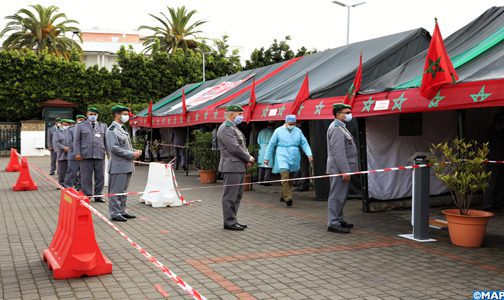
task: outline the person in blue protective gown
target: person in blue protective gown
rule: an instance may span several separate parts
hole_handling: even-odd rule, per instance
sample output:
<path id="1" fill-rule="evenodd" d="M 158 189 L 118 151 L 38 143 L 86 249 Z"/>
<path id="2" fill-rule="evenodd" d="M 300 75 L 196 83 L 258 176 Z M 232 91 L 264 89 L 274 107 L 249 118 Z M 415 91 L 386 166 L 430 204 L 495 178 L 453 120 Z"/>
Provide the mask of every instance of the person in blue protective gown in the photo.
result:
<path id="1" fill-rule="evenodd" d="M 285 120 L 285 124 L 275 130 L 267 146 L 263 164 L 268 166 L 270 161 L 274 158 L 275 162 L 272 172 L 276 174 L 280 173 L 282 180 L 289 180 L 287 181 L 282 181 L 281 188 L 281 196 L 280 201 L 285 202 L 287 206 L 292 206 L 293 202 L 292 189 L 291 191 L 292 183 L 289 179 L 293 177 L 293 173 L 297 172 L 300 168 L 301 158 L 300 147 L 307 156 L 310 162 L 313 161 L 313 154 L 306 138 L 300 129 L 296 127 L 296 115 L 288 115 Z"/>
<path id="2" fill-rule="evenodd" d="M 258 182 L 266 181 L 270 181 L 271 177 L 272 169 L 275 161 L 270 161 L 269 165 L 264 165 L 264 159 L 266 151 L 269 141 L 270 141 L 274 131 L 271 121 L 267 126 L 267 127 L 260 130 L 258 135 L 257 142 L 259 146 L 258 159 L 259 171 L 259 175 Z M 265 183 L 260 185 L 270 186 L 272 183 Z"/>

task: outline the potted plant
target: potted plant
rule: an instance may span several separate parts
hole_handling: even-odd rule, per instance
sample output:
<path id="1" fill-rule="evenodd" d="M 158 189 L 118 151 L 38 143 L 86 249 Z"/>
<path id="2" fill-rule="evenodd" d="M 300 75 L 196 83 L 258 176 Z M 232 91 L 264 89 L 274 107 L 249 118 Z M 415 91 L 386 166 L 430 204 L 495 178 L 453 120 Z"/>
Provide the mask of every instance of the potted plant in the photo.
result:
<path id="1" fill-rule="evenodd" d="M 195 130 L 193 133 L 194 140 L 189 144 L 190 149 L 194 155 L 195 164 L 199 170 L 200 181 L 202 184 L 215 183 L 216 179 L 218 163 L 218 155 L 217 151 L 212 150 L 212 132 L 203 132 L 199 130 Z"/>
<path id="2" fill-rule="evenodd" d="M 256 163 L 252 164 L 246 168 L 246 173 L 244 179 L 244 183 L 250 183 L 254 180 L 253 179 L 257 177 L 258 171 L 258 166 Z M 257 144 L 251 144 L 247 147 L 250 154 L 251 155 L 255 158 L 256 158 L 259 150 L 259 145 Z M 244 191 L 247 191 L 252 190 L 253 186 L 252 184 L 249 184 L 244 186 Z"/>
<path id="3" fill-rule="evenodd" d="M 462 139 L 455 139 L 450 143 L 443 143 L 432 146 L 429 160 L 436 175 L 446 186 L 450 190 L 456 209 L 447 209 L 442 211 L 446 217 L 451 241 L 454 245 L 466 247 L 480 247 L 483 242 L 488 221 L 493 214 L 489 212 L 470 209 L 472 197 L 475 193 L 484 191 L 489 185 L 490 172 L 485 171 L 485 163 L 489 150 L 487 143 L 479 144 L 474 141 L 467 142 Z"/>

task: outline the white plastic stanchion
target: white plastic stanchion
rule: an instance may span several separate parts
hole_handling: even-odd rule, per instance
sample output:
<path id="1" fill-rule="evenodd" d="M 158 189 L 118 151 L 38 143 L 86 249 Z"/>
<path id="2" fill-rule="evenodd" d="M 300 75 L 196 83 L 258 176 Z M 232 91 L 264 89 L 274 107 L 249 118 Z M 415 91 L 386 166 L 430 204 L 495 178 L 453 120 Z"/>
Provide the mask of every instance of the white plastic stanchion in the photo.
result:
<path id="1" fill-rule="evenodd" d="M 171 164 L 163 164 L 154 162 L 149 164 L 149 168 L 147 184 L 143 194 L 140 198 L 140 202 L 144 202 L 149 205 L 152 205 L 153 208 L 157 208 L 170 206 L 171 207 L 184 205 L 183 198 L 176 189 L 176 184 L 175 175 Z M 160 191 L 158 192 L 150 192 L 152 191 Z"/>

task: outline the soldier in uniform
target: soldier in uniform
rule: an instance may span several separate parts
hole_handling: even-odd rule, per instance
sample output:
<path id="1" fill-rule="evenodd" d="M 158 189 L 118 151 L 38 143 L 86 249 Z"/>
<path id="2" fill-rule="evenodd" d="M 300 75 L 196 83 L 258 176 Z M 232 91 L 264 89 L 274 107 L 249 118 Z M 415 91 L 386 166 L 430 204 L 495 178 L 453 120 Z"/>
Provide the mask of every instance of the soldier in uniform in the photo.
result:
<path id="1" fill-rule="evenodd" d="M 102 194 L 104 183 L 104 162 L 106 151 L 106 144 L 105 135 L 107 128 L 105 124 L 97 121 L 99 112 L 97 108 L 90 107 L 87 112 L 87 120 L 80 123 L 76 126 L 74 133 L 74 147 L 75 159 L 79 161 L 79 165 L 81 176 L 81 184 L 83 193 L 88 196 L 95 194 L 96 195 Z M 96 202 L 106 202 L 101 198 L 94 198 Z M 93 174 L 95 185 L 93 192 Z"/>
<path id="2" fill-rule="evenodd" d="M 74 187 L 78 190 L 80 190 L 80 181 L 79 166 L 79 162 L 75 160 L 75 153 L 73 144 L 74 140 L 75 125 L 65 131 L 66 137 L 69 145 L 68 158 L 68 165 L 64 183 L 63 186 L 67 188 Z M 76 115 L 76 123 L 78 124 L 86 120 L 86 117 L 83 115 Z"/>
<path id="3" fill-rule="evenodd" d="M 218 141 L 220 153 L 219 172 L 223 173 L 224 185 L 222 203 L 224 222 L 224 229 L 230 230 L 241 231 L 248 227 L 247 225 L 239 223 L 236 218 L 243 192 L 243 186 L 238 184 L 243 183 L 246 167 L 254 163 L 254 157 L 250 155 L 247 149 L 244 135 L 237 127 L 243 120 L 243 109 L 237 105 L 231 105 L 226 107 L 226 118 L 225 122 L 221 124 L 217 132 Z"/>
<path id="4" fill-rule="evenodd" d="M 54 134 L 58 131 L 61 125 L 60 122 L 61 118 L 58 118 L 55 123 L 53 127 L 52 125 L 48 130 L 47 135 L 47 145 L 49 152 L 50 150 L 51 158 L 50 171 L 50 175 L 54 175 L 56 170 L 57 154 L 56 150 L 54 149 L 53 142 L 53 138 Z"/>
<path id="5" fill-rule="evenodd" d="M 352 121 L 351 106 L 341 103 L 333 104 L 333 114 L 335 119 L 329 126 L 327 134 L 327 150 L 328 156 L 326 173 L 331 174 L 350 173 L 358 170 L 357 159 L 358 157 L 356 144 L 351 134 L 347 129 L 345 123 Z M 349 188 L 350 175 L 346 175 L 342 177 L 330 177 L 330 191 L 328 201 L 328 232 L 349 233 L 351 228 L 353 228 L 353 224 L 346 223 L 343 218 L 343 209 L 346 202 Z"/>
<path id="6" fill-rule="evenodd" d="M 129 108 L 118 105 L 111 108 L 114 115 L 114 121 L 109 127 L 106 133 L 108 152 L 110 155 L 110 160 L 108 168 L 109 176 L 109 193 L 122 193 L 126 192 L 128 187 L 131 176 L 134 169 L 134 165 L 133 161 L 141 156 L 142 150 L 133 150 L 129 133 L 125 129 L 122 125 L 129 121 Z M 115 221 L 124 222 L 128 219 L 136 218 L 136 216 L 129 214 L 126 209 L 127 195 L 110 197 L 109 206 L 109 212 L 111 220 Z"/>
<path id="7" fill-rule="evenodd" d="M 70 124 L 74 123 L 74 121 L 70 119 L 61 119 L 61 129 L 54 133 L 53 138 L 53 146 L 57 153 L 58 169 L 58 181 L 61 186 L 65 187 L 65 178 L 67 170 L 68 162 L 68 154 L 70 151 L 70 146 L 69 141 L 67 137 L 67 133 L 70 129 Z"/>

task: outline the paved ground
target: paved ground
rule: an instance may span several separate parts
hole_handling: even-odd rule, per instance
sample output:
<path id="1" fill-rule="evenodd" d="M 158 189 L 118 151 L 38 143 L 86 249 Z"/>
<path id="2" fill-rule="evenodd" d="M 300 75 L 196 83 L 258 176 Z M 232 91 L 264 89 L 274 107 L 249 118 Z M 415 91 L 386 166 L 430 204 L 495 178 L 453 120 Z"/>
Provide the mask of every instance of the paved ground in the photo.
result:
<path id="1" fill-rule="evenodd" d="M 326 203 L 313 201 L 310 193 L 296 194 L 296 202 L 292 208 L 286 208 L 278 199 L 276 188 L 259 187 L 254 191 L 246 192 L 239 216 L 241 222 L 250 225 L 246 232 L 229 232 L 222 229 L 220 201 L 221 188 L 187 191 L 183 194 L 190 200 L 204 200 L 189 207 L 154 209 L 138 202 L 138 197 L 129 197 L 129 207 L 139 218 L 119 225 L 129 236 L 209 299 L 461 299 L 472 298 L 472 289 L 504 289 L 504 213 L 491 220 L 485 245 L 479 249 L 467 249 L 451 246 L 446 231 L 435 231 L 430 234 L 439 242 L 420 244 L 400 238 L 396 235 L 410 231 L 408 210 L 366 214 L 360 212 L 361 201 L 350 201 L 346 211 L 347 219 L 357 225 L 350 235 L 340 235 L 326 232 Z M 3 299 L 162 299 L 189 299 L 181 290 L 104 222 L 95 218 L 96 238 L 103 252 L 113 263 L 113 275 L 71 280 L 53 280 L 52 275 L 40 255 L 51 241 L 58 217 L 59 193 L 38 175 L 33 174 L 40 190 L 29 192 L 12 192 L 10 188 L 16 181 L 18 174 L 0 171 L 0 294 Z M 129 190 L 142 190 L 145 186 L 147 167 L 138 167 Z M 178 172 L 178 183 L 183 187 L 199 187 L 195 173 L 187 177 Z M 47 170 L 48 158 L 29 158 L 31 162 Z M 106 214 L 107 204 L 93 204 L 98 210 Z M 1 158 L 0 165 L 3 170 L 8 160 Z M 438 208 L 431 211 L 433 215 L 440 213 Z"/>

